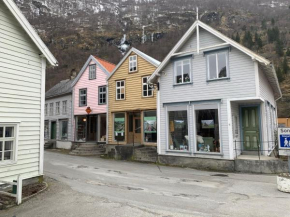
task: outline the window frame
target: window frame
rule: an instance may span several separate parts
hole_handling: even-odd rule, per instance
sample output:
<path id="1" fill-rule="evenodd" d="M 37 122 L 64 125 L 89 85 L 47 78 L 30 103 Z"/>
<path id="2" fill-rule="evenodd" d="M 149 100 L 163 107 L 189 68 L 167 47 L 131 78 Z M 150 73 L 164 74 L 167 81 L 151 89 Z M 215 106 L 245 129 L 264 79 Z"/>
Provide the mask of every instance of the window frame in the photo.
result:
<path id="1" fill-rule="evenodd" d="M 192 74 L 192 59 L 188 57 L 184 58 L 179 58 L 175 60 L 174 59 L 173 69 L 174 73 L 173 82 L 174 85 L 178 85 L 189 84 L 193 83 Z M 183 68 L 183 62 L 185 61 L 189 61 L 189 75 L 190 81 L 186 82 L 183 82 L 183 75 L 184 77 Z M 182 66 L 181 64 L 182 72 L 182 81 L 181 83 L 177 83 L 176 80 L 177 72 L 176 67 L 177 69 L 177 64 L 179 63 L 181 62 Z"/>
<path id="2" fill-rule="evenodd" d="M 219 80 L 228 79 L 230 78 L 229 67 L 229 53 L 228 49 L 223 49 L 219 51 L 215 51 L 209 52 L 205 54 L 206 58 L 206 65 L 207 77 L 207 81 L 214 81 Z M 224 53 L 226 58 L 226 77 L 223 77 L 219 78 L 218 75 L 218 54 L 221 54 Z M 217 78 L 211 79 L 210 78 L 210 72 L 209 61 L 209 57 L 213 55 L 215 55 L 216 59 L 216 72 Z"/>
<path id="3" fill-rule="evenodd" d="M 56 115 L 60 115 L 60 101 L 59 101 L 54 104 L 56 104 L 56 108 L 55 113 Z"/>
<path id="4" fill-rule="evenodd" d="M 127 137 L 126 132 L 127 134 L 126 127 L 127 127 L 126 120 L 127 116 L 125 112 L 117 112 L 113 114 L 113 138 L 114 142 L 126 142 L 126 135 Z M 124 140 L 122 141 L 117 141 L 115 137 L 116 136 L 115 131 L 116 133 L 115 128 L 115 118 L 117 114 L 124 114 Z"/>
<path id="5" fill-rule="evenodd" d="M 101 105 L 106 105 L 107 103 L 107 86 L 99 86 L 98 89 L 98 104 Z M 105 101 L 106 102 L 102 103 L 100 102 L 101 96 L 101 94 L 105 94 L 105 99 L 104 97 Z M 103 92 L 99 91 L 103 88 L 105 88 L 105 92 Z"/>
<path id="6" fill-rule="evenodd" d="M 126 89 L 125 88 L 126 84 L 125 80 L 120 80 L 116 81 L 115 85 L 116 83 L 116 100 L 119 100 L 117 101 L 121 100 L 125 100 L 126 98 Z M 124 97 L 125 98 L 121 99 L 122 98 L 118 99 L 118 95 L 117 91 L 118 89 L 122 89 L 123 87 L 124 91 Z M 118 87 L 117 83 L 120 82 L 124 81 L 122 82 L 124 82 L 124 86 L 120 87 L 122 86 Z"/>
<path id="7" fill-rule="evenodd" d="M 48 116 L 48 103 L 46 103 L 45 106 L 45 116 Z"/>
<path id="8" fill-rule="evenodd" d="M 193 149 L 195 154 L 214 155 L 223 155 L 223 144 L 221 124 L 221 112 L 220 103 L 216 102 L 218 103 L 202 104 L 194 104 L 193 107 L 193 135 L 194 133 Z M 210 152 L 198 151 L 197 148 L 197 144 L 196 137 L 197 133 L 196 116 L 196 110 L 208 110 L 210 109 L 217 109 L 218 111 L 219 132 L 220 147 L 220 151 L 218 152 Z"/>
<path id="9" fill-rule="evenodd" d="M 18 149 L 19 130 L 19 124 L 22 122 L 2 122 L 4 123 L 0 123 L 0 127 L 3 127 L 3 138 L 0 138 L 0 140 L 4 146 L 4 150 L 5 148 L 5 128 L 8 127 L 14 127 L 13 148 L 12 151 L 12 159 L 8 160 L 4 160 L 4 157 L 0 162 L 0 166 L 10 164 L 15 164 L 17 163 Z M 2 151 L 2 158 L 3 156 L 5 151 Z M 13 139 L 7 139 L 10 141 Z"/>
<path id="10" fill-rule="evenodd" d="M 88 93 L 87 92 L 87 88 L 81 88 L 83 89 L 79 89 L 79 107 L 83 107 L 87 106 L 87 99 Z M 81 92 L 81 91 L 85 90 L 86 92 L 86 96 L 85 94 L 86 98 L 86 102 L 83 106 L 81 103 L 81 95 L 82 97 Z"/>
<path id="11" fill-rule="evenodd" d="M 53 103 L 49 103 L 49 115 L 52 116 L 54 115 L 54 103 L 52 102 Z"/>
<path id="12" fill-rule="evenodd" d="M 95 80 L 97 76 L 96 75 L 97 68 L 96 64 L 90 64 L 89 67 L 89 80 Z M 92 76 L 91 66 L 92 67 L 94 67 L 94 72 L 93 70 L 94 75 L 93 73 L 94 76 Z"/>
<path id="13" fill-rule="evenodd" d="M 147 98 L 154 97 L 154 88 L 151 88 L 148 83 L 148 80 L 150 76 L 143 76 L 142 78 L 141 76 L 142 86 L 142 97 Z M 143 89 L 146 84 L 147 86 L 147 96 L 144 96 L 144 89 Z M 152 91 L 150 97 L 148 93 L 149 91 L 149 87 Z M 147 78 L 147 82 L 145 84 L 143 80 L 145 78 L 146 78 Z"/>
<path id="14" fill-rule="evenodd" d="M 63 100 L 62 103 L 62 113 L 63 115 L 67 114 L 67 100 Z"/>
<path id="15" fill-rule="evenodd" d="M 138 71 L 138 56 L 136 55 L 133 55 L 129 56 L 129 64 L 128 65 L 129 69 L 129 73 L 133 73 Z M 131 71 L 130 64 L 133 63 L 131 64 L 136 63 L 136 70 Z M 134 58 L 132 57 L 136 57 L 136 60 L 131 60 L 131 58 Z"/>
<path id="16" fill-rule="evenodd" d="M 192 147 L 191 137 L 190 132 L 191 132 L 190 121 L 190 110 L 189 106 L 185 105 L 180 105 L 176 106 L 167 106 L 166 109 L 166 136 L 166 152 L 170 152 L 185 153 L 191 153 Z M 187 113 L 187 119 L 188 137 L 188 150 L 171 150 L 169 147 L 169 139 L 170 141 L 169 134 L 169 112 L 172 111 L 176 111 L 174 112 L 181 111 L 186 111 Z"/>
<path id="17" fill-rule="evenodd" d="M 67 119 L 63 119 L 59 120 L 59 139 L 62 141 L 68 141 L 69 137 L 69 120 Z M 63 124 L 62 126 L 63 122 L 67 122 L 67 139 L 62 139 L 62 134 Z"/>

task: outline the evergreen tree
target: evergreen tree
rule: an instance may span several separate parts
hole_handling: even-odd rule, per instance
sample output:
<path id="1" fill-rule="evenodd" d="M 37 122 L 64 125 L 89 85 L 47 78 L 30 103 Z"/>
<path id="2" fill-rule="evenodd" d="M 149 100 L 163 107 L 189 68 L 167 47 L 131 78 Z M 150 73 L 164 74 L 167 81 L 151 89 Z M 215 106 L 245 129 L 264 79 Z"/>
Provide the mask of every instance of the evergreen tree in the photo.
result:
<path id="1" fill-rule="evenodd" d="M 264 46 L 263 45 L 261 38 L 256 31 L 255 36 L 255 44 L 256 44 L 258 49 L 260 49 Z"/>
<path id="2" fill-rule="evenodd" d="M 240 36 L 238 32 L 237 32 L 235 40 L 236 42 L 240 43 Z"/>
<path id="3" fill-rule="evenodd" d="M 243 41 L 244 45 L 248 47 L 248 48 L 252 48 L 253 44 L 253 41 L 252 36 L 250 32 L 251 31 L 247 31 L 246 33 L 245 31 L 245 35 Z"/>
<path id="4" fill-rule="evenodd" d="M 286 52 L 286 55 L 289 56 L 290 56 L 290 49 L 288 48 Z"/>
<path id="5" fill-rule="evenodd" d="M 276 43 L 276 52 L 280 57 L 284 55 L 283 49 L 283 45 L 281 41 L 282 40 L 278 40 Z"/>
<path id="6" fill-rule="evenodd" d="M 288 73 L 289 69 L 288 62 L 287 63 L 287 58 L 288 57 L 284 56 L 283 65 L 282 63 L 283 73 L 286 75 Z"/>
<path id="7" fill-rule="evenodd" d="M 285 78 L 279 66 L 278 66 L 276 71 L 277 77 L 279 81 L 279 82 L 283 82 Z"/>
<path id="8" fill-rule="evenodd" d="M 267 30 L 268 40 L 270 43 L 274 43 L 272 42 L 277 41 L 279 40 L 280 33 L 278 27 L 273 27 L 275 28 L 269 29 Z"/>
<path id="9" fill-rule="evenodd" d="M 262 27 L 262 29 L 266 29 L 267 27 L 266 22 L 267 21 L 263 19 L 261 23 Z"/>
<path id="10" fill-rule="evenodd" d="M 273 17 L 271 20 L 271 24 L 274 25 L 275 25 L 275 21 Z"/>

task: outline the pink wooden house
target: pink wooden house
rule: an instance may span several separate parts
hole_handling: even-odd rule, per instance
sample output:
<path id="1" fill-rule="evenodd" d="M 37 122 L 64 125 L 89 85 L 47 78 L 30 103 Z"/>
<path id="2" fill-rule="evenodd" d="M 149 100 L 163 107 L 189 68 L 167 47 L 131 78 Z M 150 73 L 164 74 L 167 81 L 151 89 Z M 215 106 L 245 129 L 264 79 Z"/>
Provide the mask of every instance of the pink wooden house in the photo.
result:
<path id="1" fill-rule="evenodd" d="M 74 130 L 74 141 L 79 142 L 106 142 L 106 125 L 107 119 L 106 115 L 107 111 L 107 83 L 106 79 L 115 67 L 115 65 L 107 61 L 92 55 L 91 55 L 77 76 L 72 84 L 73 88 L 73 100 Z"/>

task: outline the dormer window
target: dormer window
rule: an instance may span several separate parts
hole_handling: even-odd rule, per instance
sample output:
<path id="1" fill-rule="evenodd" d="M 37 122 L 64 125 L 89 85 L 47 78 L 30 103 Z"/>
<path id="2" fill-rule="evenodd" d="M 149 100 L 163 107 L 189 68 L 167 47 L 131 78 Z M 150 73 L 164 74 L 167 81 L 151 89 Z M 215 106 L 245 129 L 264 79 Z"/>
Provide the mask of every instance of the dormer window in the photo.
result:
<path id="1" fill-rule="evenodd" d="M 211 53 L 207 55 L 207 74 L 208 80 L 213 80 L 217 79 L 228 78 L 229 77 L 228 72 L 229 72 L 228 67 L 228 52 L 226 52 L 222 51 L 224 52 Z"/>
<path id="2" fill-rule="evenodd" d="M 89 79 L 91 80 L 96 79 L 96 65 L 95 64 L 93 65 L 89 65 Z"/>
<path id="3" fill-rule="evenodd" d="M 191 69 L 190 59 L 185 59 L 183 60 L 179 60 L 175 61 L 174 68 L 174 75 L 175 73 L 174 79 L 174 83 L 177 84 L 190 83 L 191 81 L 191 77 L 190 73 Z"/>
<path id="4" fill-rule="evenodd" d="M 137 70 L 137 55 L 133 55 L 135 56 L 130 56 L 129 59 L 129 72 L 136 72 Z"/>

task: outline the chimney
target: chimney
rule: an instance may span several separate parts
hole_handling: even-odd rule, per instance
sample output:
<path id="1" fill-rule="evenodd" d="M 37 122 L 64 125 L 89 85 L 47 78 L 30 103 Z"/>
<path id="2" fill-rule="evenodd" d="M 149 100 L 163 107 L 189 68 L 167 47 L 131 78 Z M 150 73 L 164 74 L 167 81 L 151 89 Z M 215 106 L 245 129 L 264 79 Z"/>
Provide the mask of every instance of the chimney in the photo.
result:
<path id="1" fill-rule="evenodd" d="M 71 71 L 71 75 L 70 80 L 76 79 L 75 78 L 77 74 L 78 73 L 74 70 L 76 69 L 72 69 Z"/>

